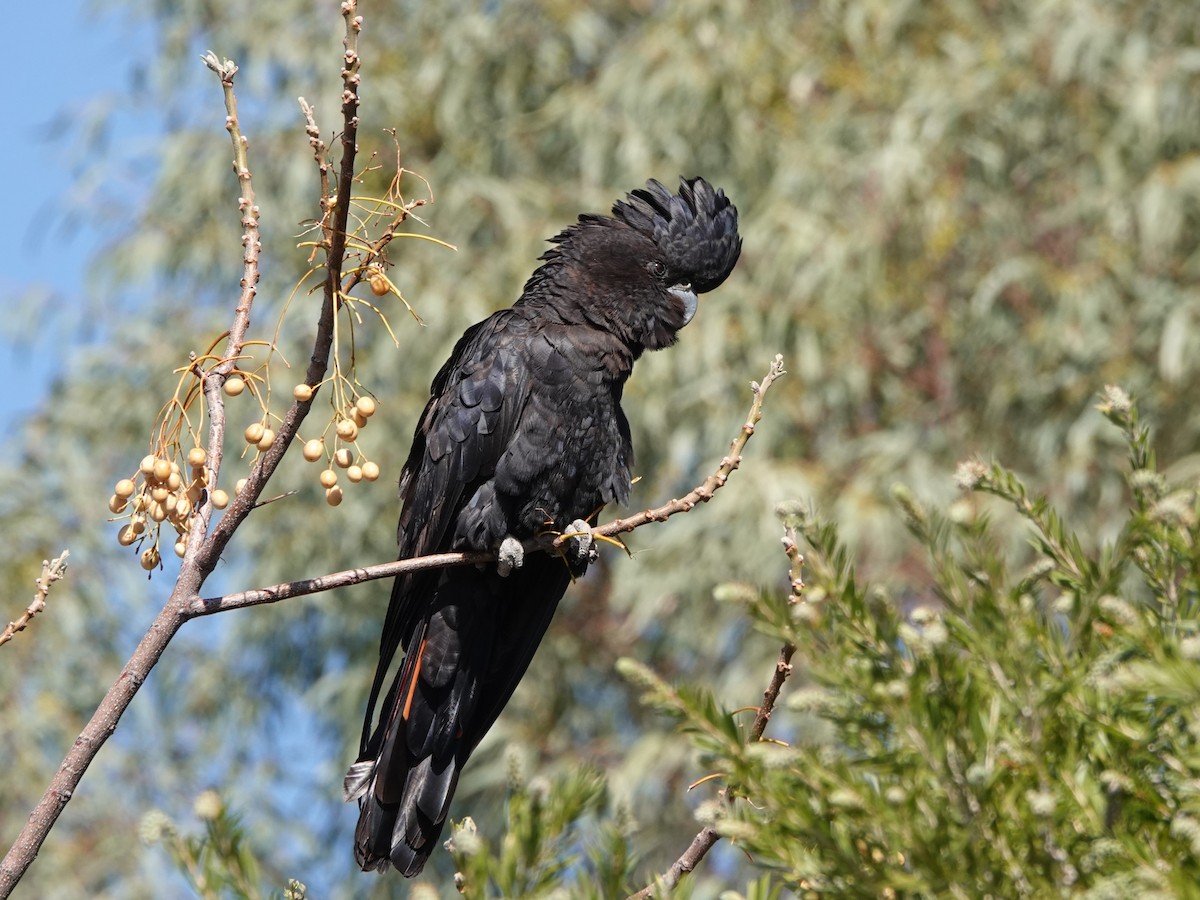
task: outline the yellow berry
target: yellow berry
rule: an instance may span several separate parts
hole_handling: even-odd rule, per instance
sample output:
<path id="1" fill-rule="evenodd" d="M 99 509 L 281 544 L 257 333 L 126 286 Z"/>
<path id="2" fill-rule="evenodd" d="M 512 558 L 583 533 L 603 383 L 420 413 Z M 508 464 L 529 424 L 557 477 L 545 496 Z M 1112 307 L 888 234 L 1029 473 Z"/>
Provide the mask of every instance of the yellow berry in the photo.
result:
<path id="1" fill-rule="evenodd" d="M 115 487 L 114 492 L 116 496 L 123 499 L 127 499 L 132 496 L 135 490 L 135 485 L 133 481 L 129 479 L 123 479 L 118 481 Z"/>
<path id="2" fill-rule="evenodd" d="M 348 479 L 351 483 L 359 483 L 363 478 L 363 469 L 357 465 L 352 465 L 347 468 L 346 474 Z"/>
<path id="3" fill-rule="evenodd" d="M 187 453 L 187 463 L 194 469 L 202 468 L 207 463 L 207 453 L 202 447 L 194 447 Z"/>
<path id="4" fill-rule="evenodd" d="M 183 540 L 179 540 L 174 545 L 174 551 L 178 557 L 183 558 L 186 551 L 186 542 Z"/>
<path id="5" fill-rule="evenodd" d="M 118 514 L 122 513 L 127 508 L 127 499 L 115 494 L 110 497 L 108 507 L 111 513 Z"/>
<path id="6" fill-rule="evenodd" d="M 311 386 L 302 383 L 295 386 L 293 390 L 293 396 L 296 401 L 301 402 L 307 402 L 313 397 L 313 390 Z"/>
<path id="7" fill-rule="evenodd" d="M 389 292 L 389 287 L 387 279 L 378 271 L 374 271 L 367 277 L 372 291 L 377 296 L 383 296 Z"/>
<path id="8" fill-rule="evenodd" d="M 165 520 L 167 516 L 167 511 L 164 505 L 159 502 L 151 502 L 148 511 L 151 519 L 157 522 L 161 522 Z"/>
<path id="9" fill-rule="evenodd" d="M 323 442 L 318 439 L 311 439 L 304 444 L 302 454 L 305 459 L 310 462 L 316 461 L 322 457 L 324 452 Z"/>
<path id="10" fill-rule="evenodd" d="M 358 411 L 365 417 L 370 417 L 375 413 L 377 406 L 375 400 L 368 396 L 362 396 L 357 399 L 355 406 Z"/>
<path id="11" fill-rule="evenodd" d="M 186 520 L 192 511 L 192 501 L 186 495 L 177 500 L 174 511 L 175 517 L 181 521 Z"/>
<path id="12" fill-rule="evenodd" d="M 182 480 L 181 473 L 172 470 L 164 482 L 168 490 L 173 491 L 178 491 L 182 484 Z"/>
<path id="13" fill-rule="evenodd" d="M 118 541 L 121 546 L 129 546 L 136 540 L 138 533 L 134 528 L 132 524 L 127 524 L 120 529 L 118 533 Z"/>
<path id="14" fill-rule="evenodd" d="M 160 564 L 160 555 L 157 547 L 151 547 L 143 551 L 140 558 L 140 563 L 143 569 L 148 571 L 152 570 Z"/>
<path id="15" fill-rule="evenodd" d="M 163 502 L 164 507 L 169 515 L 174 511 L 177 505 L 177 495 L 173 493 L 168 493 Z"/>
<path id="16" fill-rule="evenodd" d="M 141 535 L 145 530 L 145 515 L 134 515 L 131 519 L 129 526 L 131 528 L 134 535 Z"/>
<path id="17" fill-rule="evenodd" d="M 352 455 L 348 448 L 339 448 L 334 455 L 334 461 L 337 466 L 341 468 L 346 468 L 350 466 L 352 462 Z"/>
<path id="18" fill-rule="evenodd" d="M 245 429 L 244 436 L 245 441 L 249 444 L 256 445 L 262 440 L 266 430 L 265 426 L 262 423 L 256 422 L 250 425 Z"/>
<path id="19" fill-rule="evenodd" d="M 360 430 L 367 425 L 368 419 L 355 407 L 351 407 L 349 411 L 349 415 L 351 419 Z"/>
<path id="20" fill-rule="evenodd" d="M 364 479 L 370 482 L 376 481 L 380 475 L 380 470 L 378 465 L 373 461 L 365 461 L 362 466 L 362 472 Z"/>
<path id="21" fill-rule="evenodd" d="M 147 455 L 142 460 L 139 468 L 141 473 L 148 476 L 153 474 L 157 458 L 153 455 Z"/>
<path id="22" fill-rule="evenodd" d="M 326 489 L 326 502 L 331 506 L 337 507 L 342 502 L 343 496 L 343 492 L 341 487 L 335 485 Z"/>
<path id="23" fill-rule="evenodd" d="M 155 461 L 153 468 L 153 477 L 160 482 L 165 482 L 171 473 L 171 466 L 169 461 L 165 459 L 160 458 Z"/>
<path id="24" fill-rule="evenodd" d="M 357 438 L 358 427 L 351 419 L 343 419 L 338 422 L 336 429 L 338 436 L 347 441 L 353 441 Z"/>
<path id="25" fill-rule="evenodd" d="M 243 490 L 248 482 L 247 478 L 244 477 L 237 480 L 235 484 L 235 494 L 240 494 Z"/>
<path id="26" fill-rule="evenodd" d="M 151 490 L 151 497 L 153 501 L 161 504 L 165 502 L 170 493 L 166 486 L 160 485 Z"/>
<path id="27" fill-rule="evenodd" d="M 242 377 L 235 375 L 226 379 L 223 389 L 226 394 L 231 397 L 235 397 L 241 394 L 245 388 L 245 382 Z"/>
<path id="28" fill-rule="evenodd" d="M 334 487 L 337 483 L 338 477 L 337 473 L 332 469 L 326 469 L 321 472 L 319 478 L 321 485 L 327 489 Z"/>
<path id="29" fill-rule="evenodd" d="M 223 489 L 217 489 L 211 492 L 210 498 L 213 507 L 219 510 L 226 508 L 229 502 L 229 496 Z"/>
<path id="30" fill-rule="evenodd" d="M 257 449 L 263 452 L 268 451 L 274 442 L 276 435 L 273 429 L 269 428 L 265 428 L 259 441 L 256 443 Z"/>

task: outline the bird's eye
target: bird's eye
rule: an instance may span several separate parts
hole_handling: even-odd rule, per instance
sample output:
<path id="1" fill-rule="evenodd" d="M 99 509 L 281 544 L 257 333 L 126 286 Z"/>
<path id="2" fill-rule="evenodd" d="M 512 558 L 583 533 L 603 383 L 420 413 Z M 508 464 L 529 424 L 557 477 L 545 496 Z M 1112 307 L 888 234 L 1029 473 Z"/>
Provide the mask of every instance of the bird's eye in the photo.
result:
<path id="1" fill-rule="evenodd" d="M 656 278 L 661 278 L 665 276 L 666 270 L 664 263 L 657 259 L 652 261 L 648 264 L 647 268 L 650 274 Z"/>

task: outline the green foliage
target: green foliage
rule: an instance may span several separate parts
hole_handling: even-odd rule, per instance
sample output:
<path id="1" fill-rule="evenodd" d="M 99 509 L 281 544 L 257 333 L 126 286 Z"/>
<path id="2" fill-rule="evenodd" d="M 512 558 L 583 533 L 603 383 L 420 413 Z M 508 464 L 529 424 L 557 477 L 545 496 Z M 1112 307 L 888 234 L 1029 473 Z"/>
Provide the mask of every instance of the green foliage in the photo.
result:
<path id="1" fill-rule="evenodd" d="M 506 806 L 506 829 L 499 843 L 487 840 L 470 817 L 454 825 L 448 846 L 457 867 L 455 886 L 467 898 L 572 896 L 602 899 L 626 894 L 630 885 L 634 855 L 630 841 L 634 827 L 627 814 L 620 811 L 604 815 L 609 801 L 604 776 L 589 766 L 551 780 L 537 779 L 526 782 L 517 765 L 510 763 L 510 790 Z"/>
<path id="2" fill-rule="evenodd" d="M 238 818 L 227 809 L 223 800 L 215 791 L 205 791 L 196 798 L 193 812 L 203 823 L 203 832 L 197 835 L 184 834 L 168 816 L 159 810 L 152 810 L 144 816 L 139 829 L 143 841 L 148 845 L 161 845 L 166 851 L 177 870 L 186 881 L 193 895 L 204 900 L 258 900 L 268 896 L 285 900 L 305 900 L 307 891 L 303 884 L 292 878 L 284 890 L 265 894 L 261 888 L 262 880 L 258 858 L 251 848 Z"/>
<path id="3" fill-rule="evenodd" d="M 1114 543 L 1092 554 L 1052 506 L 1002 466 L 965 462 L 958 475 L 962 487 L 1012 503 L 1032 536 L 1028 560 L 1005 556 L 1001 530 L 971 497 L 957 501 L 948 512 L 923 508 L 905 491 L 897 491 L 907 524 L 930 558 L 931 584 L 902 598 L 858 584 L 834 527 L 795 505 L 782 511 L 811 547 L 802 598 L 788 606 L 773 595 L 735 594 L 761 627 L 797 649 L 805 684 L 791 691 L 786 706 L 797 721 L 789 745 L 725 740 L 730 716 L 711 703 L 629 664 L 625 667 L 653 705 L 681 719 L 706 761 L 724 774 L 727 794 L 739 800 L 712 807 L 717 829 L 792 889 L 851 896 L 1200 896 L 1200 501 L 1196 479 L 1173 486 L 1154 468 L 1149 435 L 1124 391 L 1108 387 L 1100 409 L 1121 431 L 1133 465 L 1126 476 L 1134 503 Z"/>

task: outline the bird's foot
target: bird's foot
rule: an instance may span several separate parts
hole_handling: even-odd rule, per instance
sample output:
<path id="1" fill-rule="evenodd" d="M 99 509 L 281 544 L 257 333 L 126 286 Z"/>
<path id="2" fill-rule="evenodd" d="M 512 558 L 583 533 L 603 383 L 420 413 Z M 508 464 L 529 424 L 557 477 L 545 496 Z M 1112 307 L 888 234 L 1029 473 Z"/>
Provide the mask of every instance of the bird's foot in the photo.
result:
<path id="1" fill-rule="evenodd" d="M 592 526 L 585 520 L 577 519 L 570 525 L 568 539 L 563 543 L 563 548 L 570 563 L 577 566 L 589 564 L 597 559 L 598 553 L 595 540 L 592 534 Z"/>
<path id="2" fill-rule="evenodd" d="M 498 574 L 502 577 L 508 577 L 514 570 L 522 567 L 524 559 L 524 548 L 521 541 L 509 534 L 503 540 L 498 549 Z"/>

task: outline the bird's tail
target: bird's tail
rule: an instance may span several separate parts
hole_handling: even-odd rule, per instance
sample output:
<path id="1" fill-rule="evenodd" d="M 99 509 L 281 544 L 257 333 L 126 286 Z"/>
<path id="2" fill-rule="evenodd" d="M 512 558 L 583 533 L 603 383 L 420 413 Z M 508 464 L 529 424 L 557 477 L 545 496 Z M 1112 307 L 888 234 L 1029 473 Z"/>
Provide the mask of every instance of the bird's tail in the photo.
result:
<path id="1" fill-rule="evenodd" d="M 355 859 L 363 870 L 396 868 L 408 877 L 419 872 L 437 845 L 463 765 L 511 695 L 530 662 L 570 578 L 562 561 L 539 553 L 509 577 L 501 580 L 494 569 L 460 568 L 443 571 L 424 615 L 407 640 L 406 655 L 382 706 L 380 721 L 343 781 L 346 800 L 359 800 L 360 813 L 355 842 Z"/>

